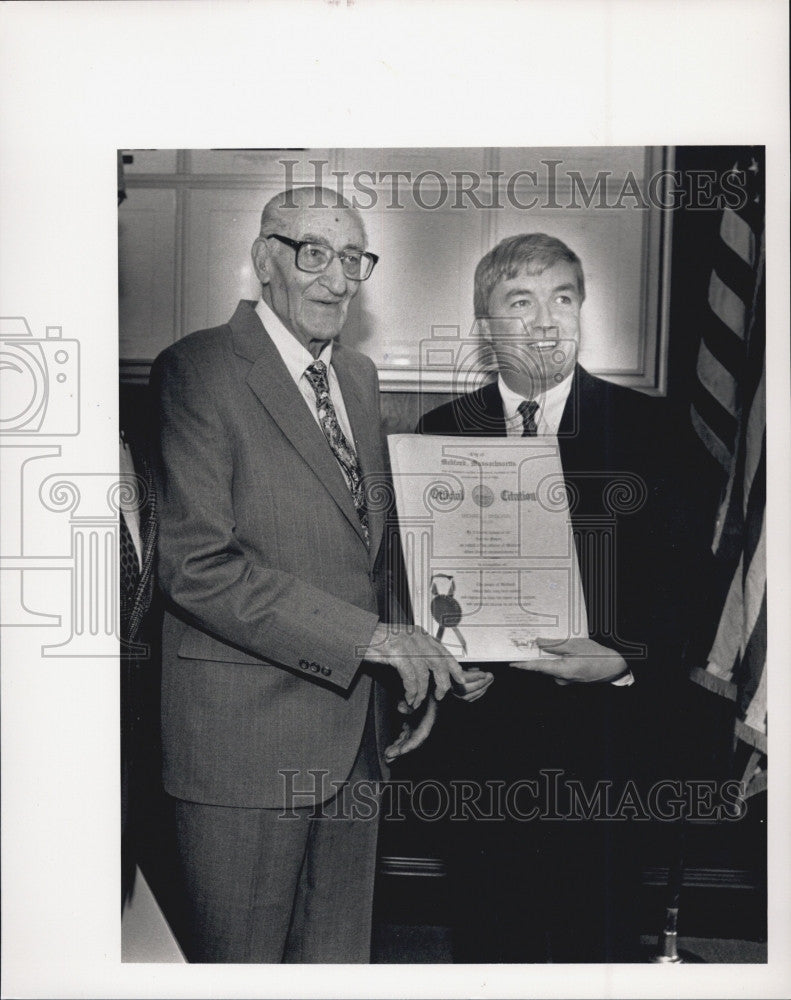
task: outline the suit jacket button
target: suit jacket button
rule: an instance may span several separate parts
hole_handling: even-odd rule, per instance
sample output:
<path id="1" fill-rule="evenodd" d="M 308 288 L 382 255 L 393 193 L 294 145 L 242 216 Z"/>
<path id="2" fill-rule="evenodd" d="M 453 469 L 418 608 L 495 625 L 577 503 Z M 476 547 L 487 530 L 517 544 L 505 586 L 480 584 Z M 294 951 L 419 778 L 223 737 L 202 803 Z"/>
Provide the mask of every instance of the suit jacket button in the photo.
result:
<path id="1" fill-rule="evenodd" d="M 304 659 L 300 659 L 299 664 L 300 668 L 304 669 L 308 669 L 310 665 L 308 661 Z"/>
<path id="2" fill-rule="evenodd" d="M 314 661 L 309 664 L 311 671 L 317 673 L 321 670 L 319 664 Z"/>
<path id="3" fill-rule="evenodd" d="M 322 665 L 321 669 L 321 673 L 325 676 L 330 676 L 332 672 L 331 668 Z"/>

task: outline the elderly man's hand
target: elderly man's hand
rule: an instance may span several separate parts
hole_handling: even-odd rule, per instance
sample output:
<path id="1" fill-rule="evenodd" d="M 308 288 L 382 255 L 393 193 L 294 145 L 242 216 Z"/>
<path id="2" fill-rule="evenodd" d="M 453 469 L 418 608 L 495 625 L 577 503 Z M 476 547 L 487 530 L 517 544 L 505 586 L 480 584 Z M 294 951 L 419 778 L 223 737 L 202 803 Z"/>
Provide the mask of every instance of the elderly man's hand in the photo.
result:
<path id="1" fill-rule="evenodd" d="M 405 703 L 412 709 L 418 708 L 429 692 L 431 679 L 433 679 L 433 693 L 436 700 L 441 700 L 454 683 L 463 688 L 465 684 L 464 670 L 441 643 L 419 627 L 395 630 L 381 621 L 376 627 L 364 659 L 370 663 L 390 666 L 398 672 L 403 686 Z"/>
<path id="2" fill-rule="evenodd" d="M 589 638 L 572 638 L 560 643 L 556 640 L 539 638 L 535 641 L 539 648 L 554 655 L 522 661 L 511 662 L 510 666 L 518 669 L 543 673 L 553 677 L 560 683 L 577 683 L 610 682 L 626 674 L 628 670 L 626 662 L 619 654 Z"/>
<path id="3" fill-rule="evenodd" d="M 420 746 L 427 738 L 434 724 L 437 714 L 437 700 L 430 694 L 419 711 L 412 710 L 403 699 L 399 704 L 398 711 L 403 714 L 410 715 L 409 721 L 404 722 L 400 734 L 392 744 L 387 747 L 384 753 L 386 762 L 390 763 L 397 758 L 406 754 Z"/>

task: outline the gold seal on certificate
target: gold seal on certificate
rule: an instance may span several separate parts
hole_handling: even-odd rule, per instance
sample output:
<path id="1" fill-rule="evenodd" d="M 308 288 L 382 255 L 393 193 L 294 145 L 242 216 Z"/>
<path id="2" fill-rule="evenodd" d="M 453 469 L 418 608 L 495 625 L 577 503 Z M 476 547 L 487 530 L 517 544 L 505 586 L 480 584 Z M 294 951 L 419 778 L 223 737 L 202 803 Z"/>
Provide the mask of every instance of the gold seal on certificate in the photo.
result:
<path id="1" fill-rule="evenodd" d="M 460 661 L 502 661 L 524 658 L 539 636 L 561 641 L 573 636 L 588 636 L 587 618 L 557 442 L 554 438 L 471 438 L 393 434 L 388 438 L 399 523 L 415 622 L 441 640 Z"/>

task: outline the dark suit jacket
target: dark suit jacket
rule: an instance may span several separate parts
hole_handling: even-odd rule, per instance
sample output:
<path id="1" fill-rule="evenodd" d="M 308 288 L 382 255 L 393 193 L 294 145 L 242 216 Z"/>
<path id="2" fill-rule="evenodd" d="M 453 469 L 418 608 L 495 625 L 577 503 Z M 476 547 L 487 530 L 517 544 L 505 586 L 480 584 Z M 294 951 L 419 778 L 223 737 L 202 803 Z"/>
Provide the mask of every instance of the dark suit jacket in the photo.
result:
<path id="1" fill-rule="evenodd" d="M 121 812 L 123 841 L 122 866 L 122 899 L 126 899 L 132 888 L 139 844 L 138 830 L 147 804 L 144 778 L 146 761 L 155 751 L 147 693 L 155 682 L 157 668 L 159 621 L 158 605 L 154 600 L 154 567 L 158 520 L 155 489 L 151 467 L 144 448 L 134 439 L 134 435 L 125 434 L 138 480 L 139 500 L 139 520 L 142 551 L 141 565 L 137 574 L 131 600 L 128 604 L 122 600 L 121 611 L 121 646 L 120 681 L 121 705 Z M 125 575 L 129 571 L 123 560 L 119 559 L 123 595 L 126 590 Z"/>
<path id="2" fill-rule="evenodd" d="M 688 632 L 690 532 L 694 535 L 680 492 L 687 435 L 667 422 L 663 402 L 597 379 L 577 366 L 559 429 L 559 448 L 592 637 L 624 654 L 636 680 L 630 688 L 598 683 L 561 686 L 545 675 L 486 663 L 496 676 L 490 691 L 471 705 L 452 700 L 444 706 L 433 747 L 441 776 L 481 783 L 496 779 L 515 789 L 524 779 L 535 782 L 534 801 L 548 815 L 575 816 L 567 822 L 450 823 L 447 831 L 451 884 L 459 886 L 454 931 L 456 959 L 462 961 L 546 961 L 550 951 L 555 961 L 621 961 L 638 955 L 636 898 L 645 824 L 583 822 L 569 790 L 578 781 L 592 802 L 600 781 L 606 782 L 605 803 L 615 811 L 625 791 L 646 790 L 658 778 L 677 777 L 672 718 L 679 713 L 678 687 L 683 643 Z M 417 429 L 424 433 L 498 436 L 506 433 L 500 393 L 495 383 L 426 414 Z"/>
<path id="3" fill-rule="evenodd" d="M 374 503 L 369 508 L 370 550 L 366 545 L 349 490 L 332 452 L 250 302 L 242 301 L 227 325 L 192 334 L 167 349 L 155 362 L 152 377 L 159 404 L 161 454 L 158 471 L 160 506 L 159 580 L 169 603 L 163 634 L 162 733 L 165 789 L 178 798 L 228 806 L 281 807 L 286 783 L 279 771 L 296 771 L 293 788 L 311 790 L 316 786 L 309 770 L 324 770 L 326 781 L 319 799 L 334 794 L 330 781 L 347 779 L 361 740 L 373 681 L 359 666 L 384 607 L 388 578 L 379 552 L 384 516 Z M 376 370 L 369 359 L 336 343 L 333 360 L 365 477 L 379 477 L 384 467 Z M 383 703 L 377 720 L 380 746 L 385 739 Z"/>
<path id="4" fill-rule="evenodd" d="M 646 681 L 646 668 L 678 665 L 685 637 L 686 581 L 680 571 L 689 555 L 689 525 L 680 496 L 679 458 L 686 452 L 686 437 L 666 422 L 661 401 L 596 378 L 577 365 L 558 433 L 558 438 L 591 633 L 596 640 L 623 653 L 638 681 Z M 496 381 L 425 414 L 418 426 L 418 433 L 501 436 L 506 433 L 502 404 Z"/>
<path id="5" fill-rule="evenodd" d="M 624 656 L 636 682 L 628 688 L 605 684 L 578 684 L 561 687 L 545 676 L 494 666 L 497 674 L 492 690 L 472 705 L 451 706 L 446 714 L 448 746 L 464 746 L 468 759 L 451 765 L 473 774 L 520 777 L 541 767 L 558 767 L 585 777 L 651 782 L 658 777 L 674 777 L 683 770 L 678 732 L 686 682 L 685 649 L 695 627 L 697 568 L 706 557 L 706 537 L 682 490 L 696 453 L 691 433 L 668 420 L 664 401 L 600 380 L 577 365 L 559 429 L 558 438 L 591 636 Z M 423 433 L 497 436 L 506 434 L 501 398 L 495 382 L 424 415 L 417 429 Z"/>

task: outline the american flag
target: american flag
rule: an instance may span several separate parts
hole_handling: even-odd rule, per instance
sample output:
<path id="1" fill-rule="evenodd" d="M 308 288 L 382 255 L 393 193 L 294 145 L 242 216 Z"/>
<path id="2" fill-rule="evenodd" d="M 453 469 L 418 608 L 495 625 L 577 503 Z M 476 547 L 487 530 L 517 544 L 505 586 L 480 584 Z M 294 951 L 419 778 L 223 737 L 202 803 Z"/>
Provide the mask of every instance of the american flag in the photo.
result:
<path id="1" fill-rule="evenodd" d="M 746 199 L 743 207 L 723 209 L 717 248 L 709 286 L 710 321 L 703 330 L 697 366 L 698 385 L 691 408 L 691 418 L 698 435 L 722 468 L 725 482 L 711 546 L 731 580 L 706 668 L 693 670 L 693 680 L 735 701 L 734 745 L 748 796 L 766 788 L 766 744 L 767 722 L 766 683 L 767 617 L 765 508 L 766 504 L 765 301 L 763 215 L 763 149 L 756 149 L 732 168 L 745 180 Z"/>

